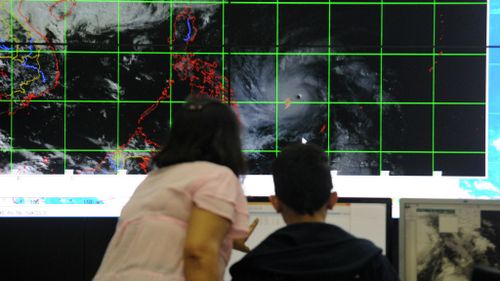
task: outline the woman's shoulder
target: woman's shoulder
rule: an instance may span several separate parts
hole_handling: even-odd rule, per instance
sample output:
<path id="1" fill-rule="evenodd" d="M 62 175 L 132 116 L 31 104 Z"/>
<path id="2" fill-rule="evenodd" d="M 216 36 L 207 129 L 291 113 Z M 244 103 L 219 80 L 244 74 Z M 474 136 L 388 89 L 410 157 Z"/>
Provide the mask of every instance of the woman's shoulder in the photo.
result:
<path id="1" fill-rule="evenodd" d="M 189 175 L 191 176 L 196 175 L 202 177 L 206 177 L 231 176 L 236 177 L 232 171 L 232 170 L 225 166 L 217 164 L 212 162 L 206 161 L 195 161 L 191 162 L 188 162 L 177 164 L 152 171 L 149 175 L 154 177 L 164 175 Z"/>

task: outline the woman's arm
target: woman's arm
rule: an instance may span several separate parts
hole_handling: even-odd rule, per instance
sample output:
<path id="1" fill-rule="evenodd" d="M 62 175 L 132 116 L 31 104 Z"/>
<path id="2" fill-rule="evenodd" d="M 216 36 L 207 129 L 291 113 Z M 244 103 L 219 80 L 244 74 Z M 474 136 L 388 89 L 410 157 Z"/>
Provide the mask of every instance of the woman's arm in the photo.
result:
<path id="1" fill-rule="evenodd" d="M 258 217 L 257 219 L 256 217 L 251 224 L 250 223 L 248 234 L 246 237 L 233 240 L 233 249 L 238 250 L 242 252 L 248 253 L 250 250 L 248 246 L 247 247 L 246 242 L 251 234 L 252 234 L 257 225 L 259 221 Z"/>
<path id="2" fill-rule="evenodd" d="M 230 228 L 231 222 L 227 219 L 205 210 L 194 206 L 190 217 L 184 249 L 184 272 L 186 281 L 220 281 L 222 278 L 219 271 L 219 254 L 223 240 Z"/>

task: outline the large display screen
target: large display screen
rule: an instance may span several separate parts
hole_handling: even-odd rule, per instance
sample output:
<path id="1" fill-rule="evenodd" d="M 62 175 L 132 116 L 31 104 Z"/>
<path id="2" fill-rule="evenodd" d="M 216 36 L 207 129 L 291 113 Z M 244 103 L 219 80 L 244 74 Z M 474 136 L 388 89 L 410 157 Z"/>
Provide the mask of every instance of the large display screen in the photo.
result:
<path id="1" fill-rule="evenodd" d="M 342 196 L 375 197 L 409 197 L 500 198 L 500 83 L 500 1 L 307 1 L 245 1 L 57 0 L 0 0 L 0 179 L 1 215 L 56 215 L 60 212 L 41 212 L 41 208 L 68 210 L 55 205 L 92 205 L 96 212 L 86 208 L 71 214 L 115 215 L 148 170 L 151 154 L 160 148 L 167 135 L 176 111 L 189 94 L 209 95 L 234 106 L 243 125 L 243 148 L 249 162 L 249 173 L 244 184 L 246 195 L 268 195 L 273 192 L 270 165 L 281 149 L 292 142 L 312 142 L 323 148 L 329 155 L 336 188 Z M 98 211 L 108 206 L 112 212 Z"/>

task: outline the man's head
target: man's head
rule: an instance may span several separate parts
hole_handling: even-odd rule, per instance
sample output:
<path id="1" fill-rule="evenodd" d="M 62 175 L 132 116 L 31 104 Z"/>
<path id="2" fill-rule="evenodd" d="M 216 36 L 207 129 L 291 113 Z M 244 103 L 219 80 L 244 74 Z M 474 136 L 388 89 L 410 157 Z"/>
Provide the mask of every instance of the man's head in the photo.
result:
<path id="1" fill-rule="evenodd" d="M 281 152 L 273 164 L 273 176 L 275 188 L 275 196 L 271 196 L 271 201 L 278 212 L 282 212 L 287 223 L 297 221 L 296 218 L 300 221 L 308 221 L 323 220 L 327 209 L 331 209 L 336 202 L 337 196 L 335 192 L 331 193 L 333 187 L 327 155 L 317 146 L 310 144 L 296 144 L 287 147 Z M 290 216 L 295 217 L 288 220 L 286 216 Z"/>

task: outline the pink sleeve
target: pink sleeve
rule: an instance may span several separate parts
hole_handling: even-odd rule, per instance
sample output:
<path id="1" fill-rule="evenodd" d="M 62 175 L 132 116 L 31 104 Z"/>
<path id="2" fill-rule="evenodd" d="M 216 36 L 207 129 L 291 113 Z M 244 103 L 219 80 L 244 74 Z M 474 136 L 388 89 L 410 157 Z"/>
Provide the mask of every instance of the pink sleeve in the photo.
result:
<path id="1" fill-rule="evenodd" d="M 223 170 L 209 177 L 193 189 L 192 193 L 194 204 L 198 207 L 220 216 L 228 219 L 232 224 L 231 228 L 228 235 L 231 239 L 245 237 L 248 233 L 248 222 L 249 218 L 246 198 L 243 193 L 241 185 L 237 177 L 229 170 Z"/>

